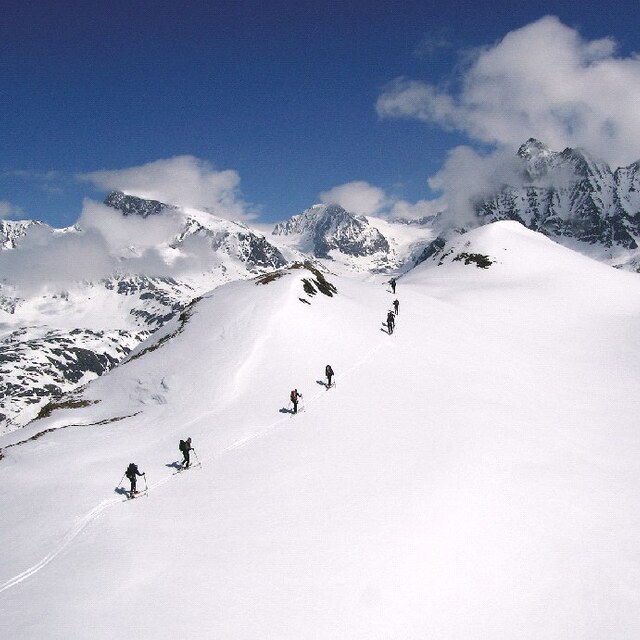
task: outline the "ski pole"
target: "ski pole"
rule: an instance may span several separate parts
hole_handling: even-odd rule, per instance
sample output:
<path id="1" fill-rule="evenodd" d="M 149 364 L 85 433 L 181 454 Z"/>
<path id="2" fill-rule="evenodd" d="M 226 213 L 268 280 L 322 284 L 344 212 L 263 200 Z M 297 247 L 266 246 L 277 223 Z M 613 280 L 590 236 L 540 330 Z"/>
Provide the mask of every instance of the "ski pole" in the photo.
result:
<path id="1" fill-rule="evenodd" d="M 145 491 L 149 490 L 148 489 L 148 486 L 146 478 L 146 474 L 143 474 L 143 477 L 145 481 Z"/>
<path id="2" fill-rule="evenodd" d="M 197 453 L 195 449 L 192 449 L 193 452 L 196 458 L 198 464 L 201 466 L 201 464 L 198 457 Z"/>
<path id="3" fill-rule="evenodd" d="M 124 473 L 116 488 L 120 487 L 120 486 L 122 483 L 125 477 L 126 473 L 125 471 L 125 475 Z"/>

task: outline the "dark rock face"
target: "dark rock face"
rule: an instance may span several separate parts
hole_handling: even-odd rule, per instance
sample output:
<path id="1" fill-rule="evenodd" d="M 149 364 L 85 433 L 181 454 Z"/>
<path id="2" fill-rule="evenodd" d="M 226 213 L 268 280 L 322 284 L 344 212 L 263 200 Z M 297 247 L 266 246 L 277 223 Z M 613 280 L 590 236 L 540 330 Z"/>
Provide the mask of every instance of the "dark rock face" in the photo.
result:
<path id="1" fill-rule="evenodd" d="M 523 166 L 523 184 L 516 187 L 506 186 L 493 197 L 476 204 L 476 212 L 481 223 L 507 219 L 519 221 L 529 228 L 551 237 L 567 237 L 591 244 L 601 244 L 606 247 L 619 245 L 627 249 L 637 249 L 640 235 L 640 167 L 638 163 L 612 171 L 606 163 L 593 160 L 584 151 L 573 149 L 556 152 L 551 151 L 539 141 L 530 138 L 517 152 Z"/>
<path id="2" fill-rule="evenodd" d="M 446 244 L 445 238 L 439 236 L 434 240 L 428 244 L 415 261 L 415 266 L 422 263 L 431 258 L 440 254 L 443 250 Z"/>
<path id="3" fill-rule="evenodd" d="M 246 266 L 250 270 L 256 270 L 277 269 L 285 266 L 288 262 L 279 249 L 273 245 L 263 236 L 257 234 L 240 224 L 224 221 L 224 225 L 220 225 L 215 228 L 207 227 L 192 218 L 188 218 L 183 230 L 176 240 L 173 246 L 178 246 L 190 236 L 199 236 L 207 239 L 213 251 L 220 251 L 235 258 Z"/>
<path id="4" fill-rule="evenodd" d="M 114 191 L 105 199 L 104 204 L 120 211 L 125 215 L 137 215 L 145 218 L 151 215 L 158 215 L 167 210 L 176 210 L 177 207 L 159 201 L 140 198 L 135 196 L 125 194 L 119 191 Z"/>
<path id="5" fill-rule="evenodd" d="M 39 406 L 54 398 L 58 398 L 66 391 L 76 386 L 86 374 L 101 375 L 117 364 L 141 341 L 149 335 L 149 331 L 131 332 L 122 330 L 109 332 L 75 329 L 68 333 L 57 330 L 44 330 L 24 328 L 11 333 L 0 342 L 0 428 L 10 428 L 12 420 L 31 404 Z"/>
<path id="6" fill-rule="evenodd" d="M 333 250 L 339 251 L 344 254 L 357 257 L 389 252 L 389 244 L 385 237 L 363 217 L 354 216 L 338 205 L 317 205 L 302 213 L 276 225 L 273 231 L 273 235 L 285 235 L 300 234 L 306 236 L 312 245 L 313 255 L 318 258 L 329 258 L 329 252 Z"/>
<path id="7" fill-rule="evenodd" d="M 152 331 L 157 329 L 184 309 L 192 297 L 196 295 L 192 288 L 184 283 L 180 283 L 172 278 L 148 277 L 141 275 L 113 277 L 102 282 L 105 288 L 116 292 L 120 295 L 134 297 L 136 301 L 129 313 L 136 319 L 136 323 L 140 328 Z"/>
<path id="8" fill-rule="evenodd" d="M 238 235 L 239 242 L 243 249 L 243 254 L 246 258 L 246 262 L 250 265 L 265 268 L 279 268 L 285 266 L 286 260 L 280 251 L 268 242 L 265 237 L 257 236 L 250 232 L 240 232 Z"/>
<path id="9" fill-rule="evenodd" d="M 40 225 L 46 228 L 50 228 L 42 222 L 31 220 L 0 220 L 0 249 L 15 249 L 16 243 L 21 237 L 25 236 L 31 227 Z"/>

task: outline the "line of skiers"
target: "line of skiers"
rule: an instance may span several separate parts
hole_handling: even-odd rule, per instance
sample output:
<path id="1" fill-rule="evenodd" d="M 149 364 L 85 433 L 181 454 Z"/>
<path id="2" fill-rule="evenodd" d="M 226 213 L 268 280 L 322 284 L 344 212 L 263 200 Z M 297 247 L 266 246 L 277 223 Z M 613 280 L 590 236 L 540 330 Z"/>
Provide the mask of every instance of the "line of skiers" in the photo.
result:
<path id="1" fill-rule="evenodd" d="M 295 387 L 290 393 L 290 400 L 292 407 L 291 413 L 297 414 L 298 408 L 299 399 L 304 397 Z M 330 364 L 327 364 L 325 368 L 325 374 L 327 381 L 325 385 L 327 390 L 336 384 L 332 380 L 334 376 L 334 372 Z"/>
<path id="2" fill-rule="evenodd" d="M 132 461 L 128 466 L 123 477 L 127 477 L 130 482 L 130 489 L 128 497 L 132 498 L 141 493 L 137 489 L 137 477 L 145 477 L 145 487 L 143 492 L 147 490 L 146 475 L 144 472 L 140 472 L 137 465 Z M 178 447 L 183 456 L 183 460 L 179 464 L 179 471 L 189 468 L 191 464 L 190 455 L 192 451 L 197 456 L 195 449 L 191 445 L 191 437 L 189 437 L 185 440 L 180 440 Z"/>
<path id="3" fill-rule="evenodd" d="M 130 483 L 130 489 L 128 497 L 133 498 L 140 493 L 137 489 L 137 477 L 145 477 L 145 487 L 143 492 L 147 490 L 146 479 L 146 474 L 140 471 L 136 463 L 132 462 L 128 466 L 122 479 L 126 476 Z M 190 468 L 191 463 L 190 455 L 192 451 L 197 456 L 195 450 L 191 444 L 192 440 L 189 436 L 186 440 L 179 440 L 179 451 L 183 454 L 183 459 L 179 465 L 179 471 Z M 292 413 L 295 414 L 298 412 L 298 405 L 299 399 L 303 397 L 301 393 L 299 393 L 297 389 L 293 389 L 290 394 L 290 399 L 293 406 Z M 331 365 L 327 364 L 325 368 L 325 375 L 327 379 L 326 388 L 328 389 L 333 385 L 332 380 L 334 376 L 334 372 Z"/>
<path id="4" fill-rule="evenodd" d="M 388 311 L 386 321 L 387 330 L 389 335 L 393 333 L 395 326 L 395 319 L 399 312 L 399 301 L 396 297 L 392 303 L 393 309 Z M 395 294 L 396 288 L 396 278 L 392 278 L 389 282 L 393 294 Z"/>
<path id="5" fill-rule="evenodd" d="M 147 489 L 146 480 L 146 476 L 144 472 L 140 472 L 136 464 L 132 462 L 128 465 L 124 475 L 129 479 L 131 487 L 128 497 L 132 498 L 139 493 L 137 490 L 137 477 L 145 477 L 145 492 Z M 190 458 L 190 453 L 196 451 L 191 445 L 191 436 L 184 440 L 179 440 L 179 450 L 183 455 L 183 459 L 180 464 L 180 470 L 188 469 L 191 463 Z M 387 326 L 389 334 L 392 334 L 395 326 L 395 318 L 398 314 L 399 310 L 399 302 L 397 298 L 393 301 L 393 310 L 390 310 L 387 315 Z M 295 388 L 290 393 L 290 399 L 292 406 L 292 413 L 297 415 L 299 399 L 304 396 Z M 332 383 L 334 372 L 330 364 L 327 364 L 325 368 L 326 386 L 327 390 L 336 384 Z M 389 282 L 393 293 L 395 294 L 396 284 L 396 279 L 392 278 Z"/>

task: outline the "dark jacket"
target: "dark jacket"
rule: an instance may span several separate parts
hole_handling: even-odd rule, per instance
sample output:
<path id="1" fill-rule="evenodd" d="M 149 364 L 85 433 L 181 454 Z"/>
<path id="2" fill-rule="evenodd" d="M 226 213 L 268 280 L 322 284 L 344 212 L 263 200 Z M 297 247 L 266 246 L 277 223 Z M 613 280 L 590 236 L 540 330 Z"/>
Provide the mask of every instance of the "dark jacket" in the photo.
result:
<path id="1" fill-rule="evenodd" d="M 139 472 L 137 465 L 133 463 L 131 463 L 127 468 L 126 473 L 126 477 L 130 478 L 137 476 L 141 476 L 145 474 Z"/>

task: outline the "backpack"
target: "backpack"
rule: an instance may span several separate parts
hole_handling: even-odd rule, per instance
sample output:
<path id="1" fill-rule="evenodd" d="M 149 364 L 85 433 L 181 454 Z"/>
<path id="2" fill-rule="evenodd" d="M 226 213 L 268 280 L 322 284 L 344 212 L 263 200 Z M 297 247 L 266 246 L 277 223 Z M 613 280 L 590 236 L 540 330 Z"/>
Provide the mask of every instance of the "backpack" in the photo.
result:
<path id="1" fill-rule="evenodd" d="M 184 440 L 180 440 L 179 443 L 179 450 L 184 453 L 187 448 L 187 445 L 185 441 Z"/>
<path id="2" fill-rule="evenodd" d="M 126 473 L 126 477 L 130 478 L 135 476 L 137 471 L 137 466 L 133 463 L 131 463 L 127 468 Z"/>
<path id="3" fill-rule="evenodd" d="M 290 396 L 291 401 L 294 402 L 297 400 L 297 393 L 295 389 L 291 391 Z"/>

